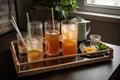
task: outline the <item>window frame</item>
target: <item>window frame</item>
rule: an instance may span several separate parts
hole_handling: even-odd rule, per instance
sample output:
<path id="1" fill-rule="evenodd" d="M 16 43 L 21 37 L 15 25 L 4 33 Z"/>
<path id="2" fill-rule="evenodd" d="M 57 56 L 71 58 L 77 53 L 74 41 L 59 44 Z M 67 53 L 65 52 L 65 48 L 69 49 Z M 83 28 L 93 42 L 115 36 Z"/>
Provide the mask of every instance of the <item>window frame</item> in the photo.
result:
<path id="1" fill-rule="evenodd" d="M 11 17 L 14 16 L 16 20 L 16 15 L 17 17 L 16 13 L 15 2 L 15 0 L 6 0 L 7 2 L 3 5 L 7 5 L 7 13 L 6 17 L 8 17 L 4 19 L 7 21 L 2 23 L 4 24 L 0 24 L 3 25 L 7 23 L 9 25 L 5 26 L 0 26 L 0 28 L 2 28 L 0 32 L 0 36 L 1 36 L 14 30 L 10 22 Z M 0 19 L 3 20 L 1 17 Z M 1 4 L 2 4 L 2 3 L 1 2 Z M 3 17 L 4 17 L 4 16 L 3 15 Z"/>
<path id="2" fill-rule="evenodd" d="M 110 7 L 106 6 L 102 6 L 102 7 L 99 5 L 86 4 L 87 2 L 87 0 L 78 0 L 79 6 L 78 12 L 79 11 L 83 11 L 92 12 L 105 14 L 116 15 L 120 16 L 120 8 L 116 7 L 108 6 Z"/>

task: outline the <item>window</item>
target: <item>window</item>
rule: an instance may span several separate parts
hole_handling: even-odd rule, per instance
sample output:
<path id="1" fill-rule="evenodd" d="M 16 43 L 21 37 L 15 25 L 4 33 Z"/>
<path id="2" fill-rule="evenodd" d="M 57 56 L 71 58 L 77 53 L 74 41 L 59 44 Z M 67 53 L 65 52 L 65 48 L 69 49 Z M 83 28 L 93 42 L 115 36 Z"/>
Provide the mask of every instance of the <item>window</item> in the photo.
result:
<path id="1" fill-rule="evenodd" d="M 0 0 L 0 35 L 12 30 L 12 28 L 10 22 L 11 21 L 9 21 L 11 16 L 15 16 L 15 11 L 14 0 Z"/>
<path id="2" fill-rule="evenodd" d="M 101 13 L 105 14 L 116 15 L 120 16 L 120 0 L 78 0 L 80 5 L 79 4 L 80 8 L 77 10 L 81 11 L 92 12 Z"/>
<path id="3" fill-rule="evenodd" d="M 120 0 L 86 0 L 88 1 L 84 3 L 87 3 L 87 5 L 94 5 L 104 7 L 108 7 L 115 8 L 113 7 L 120 8 Z"/>

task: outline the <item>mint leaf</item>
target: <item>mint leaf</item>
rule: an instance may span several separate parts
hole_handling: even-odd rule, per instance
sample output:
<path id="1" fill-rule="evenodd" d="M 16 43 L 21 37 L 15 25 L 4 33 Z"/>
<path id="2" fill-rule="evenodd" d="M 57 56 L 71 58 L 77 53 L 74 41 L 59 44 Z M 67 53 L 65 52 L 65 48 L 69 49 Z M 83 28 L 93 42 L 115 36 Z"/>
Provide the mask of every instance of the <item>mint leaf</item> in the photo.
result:
<path id="1" fill-rule="evenodd" d="M 96 46 L 94 46 L 98 49 L 96 50 L 104 50 L 108 48 L 105 44 L 96 44 Z"/>
<path id="2" fill-rule="evenodd" d="M 104 50 L 108 48 L 105 44 L 101 44 L 100 47 L 101 50 Z"/>

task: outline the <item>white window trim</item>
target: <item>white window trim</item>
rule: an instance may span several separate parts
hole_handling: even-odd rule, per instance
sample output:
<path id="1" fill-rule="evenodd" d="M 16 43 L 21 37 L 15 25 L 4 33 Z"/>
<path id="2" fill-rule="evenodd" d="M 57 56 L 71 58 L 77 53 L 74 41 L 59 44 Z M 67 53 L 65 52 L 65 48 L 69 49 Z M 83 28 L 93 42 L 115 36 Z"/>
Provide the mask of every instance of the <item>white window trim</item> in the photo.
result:
<path id="1" fill-rule="evenodd" d="M 119 11 L 120 7 L 116 6 L 112 6 L 102 5 L 97 4 L 99 5 L 95 4 L 87 4 L 87 0 L 84 0 L 84 6 L 92 7 L 90 6 L 95 7 L 105 8 L 112 9 L 118 9 Z"/>
<path id="2" fill-rule="evenodd" d="M 104 8 L 93 6 L 85 6 L 84 3 L 85 0 L 78 0 L 78 1 L 80 5 L 79 9 L 77 10 L 79 11 L 73 12 L 74 14 L 72 15 L 76 16 L 80 16 L 88 19 L 92 19 L 105 21 L 117 23 L 120 23 L 120 10 L 116 9 Z"/>
<path id="3" fill-rule="evenodd" d="M 120 23 L 120 16 L 116 15 L 105 14 L 92 12 L 88 12 L 80 11 L 75 11 L 77 12 L 73 12 L 72 16 L 79 16 L 83 17 L 87 19 L 91 19 L 104 21 L 116 23 Z"/>

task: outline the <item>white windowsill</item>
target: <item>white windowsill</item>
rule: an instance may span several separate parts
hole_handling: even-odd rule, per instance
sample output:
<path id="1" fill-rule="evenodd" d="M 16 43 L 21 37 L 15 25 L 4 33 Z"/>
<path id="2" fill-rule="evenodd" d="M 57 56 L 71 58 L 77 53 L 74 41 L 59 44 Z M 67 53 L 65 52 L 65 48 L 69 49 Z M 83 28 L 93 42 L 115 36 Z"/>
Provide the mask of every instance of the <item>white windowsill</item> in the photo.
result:
<path id="1" fill-rule="evenodd" d="M 116 15 L 105 14 L 99 13 L 90 12 L 86 12 L 80 11 L 82 12 L 78 11 L 80 12 L 76 11 L 78 12 L 73 12 L 73 16 L 81 16 L 88 19 L 92 19 L 104 21 L 112 22 L 116 23 L 120 23 L 120 16 Z"/>

